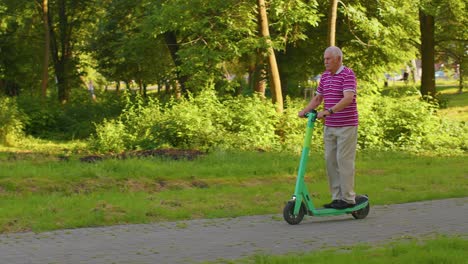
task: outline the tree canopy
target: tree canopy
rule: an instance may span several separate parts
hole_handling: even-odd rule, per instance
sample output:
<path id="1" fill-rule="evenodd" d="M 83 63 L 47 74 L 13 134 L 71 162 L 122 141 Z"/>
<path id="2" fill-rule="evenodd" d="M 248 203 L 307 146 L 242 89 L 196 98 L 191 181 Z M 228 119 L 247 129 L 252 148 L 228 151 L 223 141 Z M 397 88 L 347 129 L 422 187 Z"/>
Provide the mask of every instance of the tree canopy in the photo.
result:
<path id="1" fill-rule="evenodd" d="M 269 32 L 268 39 L 261 37 L 260 16 L 256 1 L 230 0 L 159 1 L 141 0 L 72 1 L 66 0 L 33 1 L 21 0 L 0 0 L 0 7 L 0 56 L 0 88 L 6 94 L 17 95 L 23 92 L 40 93 L 41 79 L 49 78 L 47 96 L 55 96 L 62 102 L 69 100 L 70 91 L 83 85 L 83 78 L 88 78 L 90 67 L 102 76 L 105 82 L 135 81 L 142 90 L 148 85 L 164 86 L 172 93 L 197 93 L 211 82 L 221 94 L 236 94 L 260 92 L 272 97 L 272 92 L 258 89 L 260 83 L 271 78 L 266 70 L 270 62 L 266 58 L 273 53 L 268 50 L 269 40 L 277 59 L 283 97 L 299 95 L 297 87 L 323 71 L 322 54 L 328 44 L 330 7 L 334 1 L 272 0 L 265 2 Z M 435 59 L 459 65 L 459 76 L 463 77 L 466 60 L 466 3 L 461 0 L 450 0 L 403 2 L 394 0 L 384 1 L 350 0 L 336 5 L 335 44 L 344 50 L 346 64 L 354 69 L 360 80 L 377 81 L 386 71 L 409 63 L 411 59 L 420 58 L 420 11 L 435 18 Z M 49 76 L 41 75 L 44 63 L 48 64 Z M 44 47 L 50 47 L 50 57 L 45 54 Z"/>

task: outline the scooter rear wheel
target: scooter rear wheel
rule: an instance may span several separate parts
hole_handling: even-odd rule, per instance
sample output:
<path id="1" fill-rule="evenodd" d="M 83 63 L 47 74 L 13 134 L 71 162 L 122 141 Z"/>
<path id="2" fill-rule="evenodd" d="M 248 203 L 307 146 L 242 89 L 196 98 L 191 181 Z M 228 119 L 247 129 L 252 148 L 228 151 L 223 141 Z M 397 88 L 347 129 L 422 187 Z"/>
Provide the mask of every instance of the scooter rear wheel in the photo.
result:
<path id="1" fill-rule="evenodd" d="M 367 206 L 359 210 L 355 211 L 351 213 L 354 218 L 357 219 L 364 219 L 368 214 L 370 210 L 370 205 L 368 204 Z"/>
<path id="2" fill-rule="evenodd" d="M 294 215 L 294 213 L 295 201 L 288 201 L 284 208 L 283 213 L 284 220 L 288 223 L 292 225 L 294 225 L 299 224 L 302 220 L 306 212 L 306 210 L 304 204 L 301 204 L 301 206 L 298 215 Z"/>

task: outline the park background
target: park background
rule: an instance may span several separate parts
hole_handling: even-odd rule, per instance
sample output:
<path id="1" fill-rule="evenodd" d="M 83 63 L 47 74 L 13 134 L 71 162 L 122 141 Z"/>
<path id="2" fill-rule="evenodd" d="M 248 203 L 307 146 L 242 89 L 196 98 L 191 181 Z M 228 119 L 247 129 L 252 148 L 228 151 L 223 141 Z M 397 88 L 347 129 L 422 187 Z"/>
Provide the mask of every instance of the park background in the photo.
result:
<path id="1" fill-rule="evenodd" d="M 292 193 L 305 129 L 304 119 L 297 118 L 297 112 L 307 104 L 323 69 L 323 51 L 327 46 L 336 45 L 344 51 L 344 64 L 355 71 L 358 81 L 358 104 L 360 116 L 357 167 L 357 191 L 369 194 L 373 205 L 467 196 L 466 152 L 468 148 L 468 98 L 465 90 L 468 38 L 466 0 L 417 1 L 321 1 L 287 0 L 256 1 L 222 0 L 166 1 L 0 0 L 0 205 L 0 232 L 5 233 L 148 222 L 236 216 L 279 212 Z M 318 123 L 314 132 L 307 178 L 314 186 L 313 197 L 319 203 L 328 201 L 322 149 L 322 124 Z"/>
<path id="2" fill-rule="evenodd" d="M 466 2 L 462 1 L 419 1 L 408 3 L 396 1 L 353 1 L 339 4 L 335 1 L 189 1 L 123 1 L 1 1 L 1 59 L 0 63 L 1 119 L 0 141 L 4 146 L 32 148 L 37 140 L 66 141 L 78 140 L 87 144 L 82 148 L 95 153 L 119 153 L 123 151 L 172 147 L 203 150 L 226 149 L 296 150 L 301 147 L 303 129 L 301 121 L 294 118 L 312 94 L 323 70 L 323 50 L 330 45 L 337 45 L 344 50 L 344 63 L 357 73 L 361 127 L 360 148 L 395 149 L 460 153 L 466 150 L 466 125 L 441 118 L 450 101 L 436 87 L 436 80 L 449 84 L 462 98 L 467 54 Z M 461 108 L 455 121 L 466 121 L 466 111 Z"/>

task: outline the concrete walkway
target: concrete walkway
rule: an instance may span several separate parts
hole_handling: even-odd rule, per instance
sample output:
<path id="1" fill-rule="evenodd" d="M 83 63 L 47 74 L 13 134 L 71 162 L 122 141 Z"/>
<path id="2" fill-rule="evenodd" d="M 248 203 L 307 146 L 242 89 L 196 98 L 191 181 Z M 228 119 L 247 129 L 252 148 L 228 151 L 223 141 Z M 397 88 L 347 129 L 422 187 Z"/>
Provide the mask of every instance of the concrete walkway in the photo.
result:
<path id="1" fill-rule="evenodd" d="M 64 230 L 41 233 L 25 233 L 0 235 L 0 263 L 4 264 L 81 263 L 103 264 L 118 263 L 194 263 L 219 259 L 235 259 L 259 253 L 274 254 L 282 254 L 292 252 L 319 250 L 325 247 L 348 245 L 359 243 L 375 243 L 388 242 L 393 239 L 424 236 L 433 234 L 468 235 L 468 197 L 462 198 L 373 207 L 366 219 L 356 220 L 350 215 L 331 217 L 305 217 L 301 224 L 294 226 L 289 225 L 282 219 L 282 215 L 268 215 L 222 219 L 173 222 Z"/>

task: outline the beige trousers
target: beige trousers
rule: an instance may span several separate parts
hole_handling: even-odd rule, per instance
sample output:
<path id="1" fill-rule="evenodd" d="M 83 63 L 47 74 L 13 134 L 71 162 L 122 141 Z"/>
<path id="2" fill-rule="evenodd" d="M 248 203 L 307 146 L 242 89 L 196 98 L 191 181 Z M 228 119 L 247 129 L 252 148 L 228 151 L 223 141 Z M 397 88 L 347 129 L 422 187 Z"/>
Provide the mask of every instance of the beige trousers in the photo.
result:
<path id="1" fill-rule="evenodd" d="M 325 155 L 327 172 L 330 190 L 333 200 L 343 200 L 351 204 L 355 204 L 354 180 L 355 172 L 355 162 L 357 142 L 357 126 L 337 127 L 329 127 L 325 126 L 324 131 L 324 135 Z"/>

